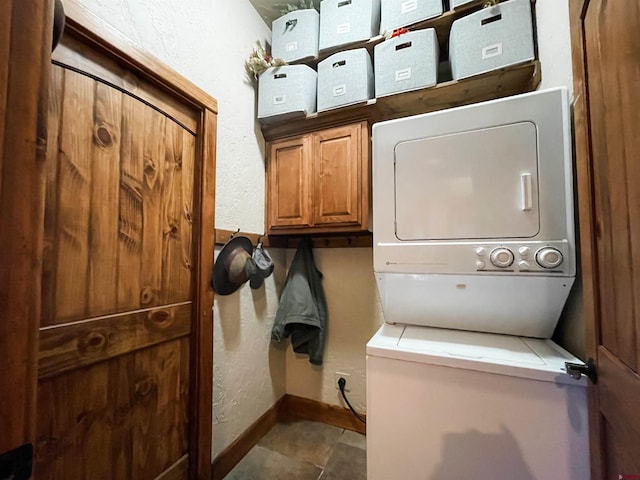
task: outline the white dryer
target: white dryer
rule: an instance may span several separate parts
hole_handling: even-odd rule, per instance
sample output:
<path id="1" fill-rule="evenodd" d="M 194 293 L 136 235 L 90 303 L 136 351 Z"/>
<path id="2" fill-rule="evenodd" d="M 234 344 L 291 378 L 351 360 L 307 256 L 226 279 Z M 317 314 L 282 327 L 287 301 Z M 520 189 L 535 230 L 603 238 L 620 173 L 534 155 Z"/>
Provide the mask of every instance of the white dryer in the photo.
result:
<path id="1" fill-rule="evenodd" d="M 569 103 L 567 89 L 557 88 L 378 123 L 373 126 L 373 212 L 374 268 L 385 318 L 388 323 L 402 323 L 546 338 L 551 337 L 574 280 L 576 270 L 573 208 L 571 130 Z"/>
<path id="2" fill-rule="evenodd" d="M 415 326 L 385 324 L 367 344 L 367 480 L 586 480 L 590 479 L 586 379 L 575 380 L 564 372 L 564 361 L 581 362 L 549 340 Z"/>

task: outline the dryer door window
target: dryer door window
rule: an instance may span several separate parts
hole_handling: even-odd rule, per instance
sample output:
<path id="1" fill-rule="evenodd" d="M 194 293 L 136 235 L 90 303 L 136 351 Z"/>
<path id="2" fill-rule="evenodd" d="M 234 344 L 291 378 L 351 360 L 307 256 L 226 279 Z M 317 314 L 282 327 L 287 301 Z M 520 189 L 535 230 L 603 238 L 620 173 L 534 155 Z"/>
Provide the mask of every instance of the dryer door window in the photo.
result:
<path id="1" fill-rule="evenodd" d="M 530 121 L 503 126 L 397 143 L 395 150 L 395 200 L 396 236 L 401 240 L 433 240 L 531 238 L 539 232 L 537 137 L 537 127 Z"/>

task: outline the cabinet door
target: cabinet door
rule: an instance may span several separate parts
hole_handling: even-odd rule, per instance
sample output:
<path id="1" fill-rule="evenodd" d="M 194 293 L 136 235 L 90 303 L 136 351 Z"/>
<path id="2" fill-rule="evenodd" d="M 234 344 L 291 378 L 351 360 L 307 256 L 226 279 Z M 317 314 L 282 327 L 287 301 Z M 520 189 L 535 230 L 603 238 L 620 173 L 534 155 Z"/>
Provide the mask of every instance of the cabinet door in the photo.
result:
<path id="1" fill-rule="evenodd" d="M 311 142 L 309 136 L 301 136 L 290 139 L 273 142 L 270 146 L 267 174 L 267 206 L 268 230 L 283 228 L 300 227 L 311 227 L 311 179 L 312 167 Z"/>
<path id="2" fill-rule="evenodd" d="M 367 138 L 366 122 L 324 130 L 314 134 L 313 157 L 314 171 L 313 226 L 326 226 L 333 224 L 343 226 L 363 224 L 363 215 L 366 210 L 368 195 L 368 166 L 366 150 L 363 145 L 363 139 Z"/>

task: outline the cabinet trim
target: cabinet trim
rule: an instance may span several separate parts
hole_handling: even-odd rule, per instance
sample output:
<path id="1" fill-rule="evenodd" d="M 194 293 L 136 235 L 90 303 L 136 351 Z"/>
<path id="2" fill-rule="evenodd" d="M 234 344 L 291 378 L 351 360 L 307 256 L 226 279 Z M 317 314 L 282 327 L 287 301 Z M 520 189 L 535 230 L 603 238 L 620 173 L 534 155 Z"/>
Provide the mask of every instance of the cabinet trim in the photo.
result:
<path id="1" fill-rule="evenodd" d="M 323 129 L 360 121 L 367 121 L 371 124 L 381 121 L 399 118 L 508 96 L 535 90 L 541 81 L 541 71 L 539 59 L 521 64 L 493 71 L 458 81 L 454 80 L 440 83 L 435 86 L 396 94 L 371 100 L 367 102 L 318 113 L 285 122 L 279 122 L 274 119 L 262 120 L 261 130 L 266 141 L 271 141 Z"/>

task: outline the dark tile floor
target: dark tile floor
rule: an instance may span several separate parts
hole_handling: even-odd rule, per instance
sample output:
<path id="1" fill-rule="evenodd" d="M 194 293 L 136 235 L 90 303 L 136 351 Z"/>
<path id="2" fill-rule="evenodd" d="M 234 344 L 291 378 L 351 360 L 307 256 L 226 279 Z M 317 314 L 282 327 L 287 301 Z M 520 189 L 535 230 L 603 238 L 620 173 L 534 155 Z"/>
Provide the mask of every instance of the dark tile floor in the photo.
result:
<path id="1" fill-rule="evenodd" d="M 366 480 L 366 440 L 364 435 L 321 423 L 299 420 L 285 423 L 278 423 L 260 441 L 236 466 L 224 479 L 228 480 Z"/>

